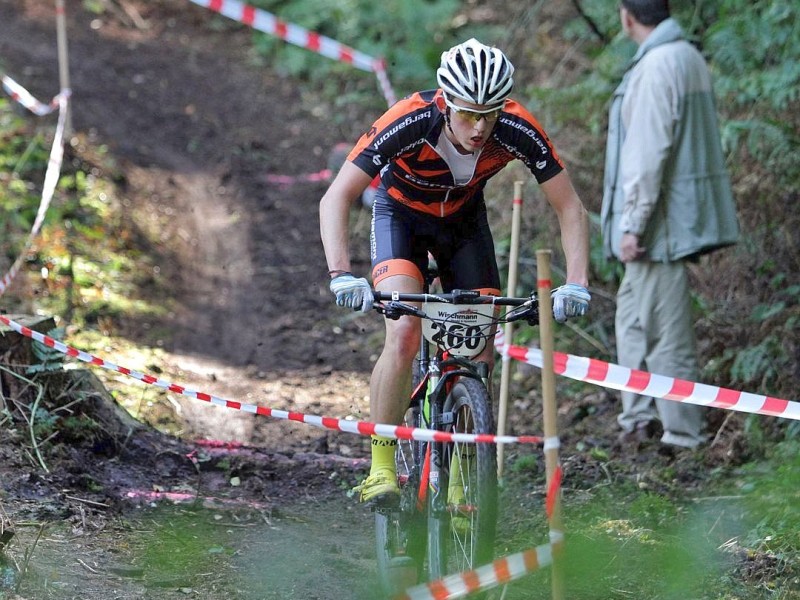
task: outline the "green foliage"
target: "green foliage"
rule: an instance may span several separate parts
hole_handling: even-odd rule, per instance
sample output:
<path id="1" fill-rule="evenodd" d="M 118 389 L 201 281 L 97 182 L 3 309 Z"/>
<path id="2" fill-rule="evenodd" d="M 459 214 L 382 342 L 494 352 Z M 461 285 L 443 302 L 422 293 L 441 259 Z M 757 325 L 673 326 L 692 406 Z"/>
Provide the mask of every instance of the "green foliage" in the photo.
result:
<path id="1" fill-rule="evenodd" d="M 743 143 L 751 156 L 763 164 L 781 184 L 797 188 L 800 183 L 800 167 L 797 156 L 800 122 L 797 109 L 800 105 L 800 38 L 800 7 L 796 2 L 776 0 L 751 3 L 734 0 L 727 0 L 715 6 L 715 13 L 706 17 L 714 22 L 708 30 L 706 47 L 715 70 L 715 83 L 723 112 L 731 114 L 732 118 L 724 124 L 724 138 L 728 151 L 732 153 Z"/>
<path id="2" fill-rule="evenodd" d="M 727 0 L 716 3 L 675 3 L 675 17 L 704 51 L 711 65 L 721 113 L 724 146 L 731 156 L 742 146 L 784 185 L 797 187 L 800 183 L 800 164 L 797 157 L 800 124 L 797 110 L 800 94 L 800 5 L 786 0 L 751 2 L 747 0 Z M 579 118 L 592 133 L 601 133 L 606 103 L 635 47 L 625 36 L 616 34 L 610 43 L 598 46 L 593 54 L 593 69 L 572 86 L 538 91 L 540 101 L 554 109 L 553 116 L 563 122 Z M 620 32 L 616 3 L 586 3 L 585 10 L 606 31 Z M 568 30 L 576 37 L 588 26 L 581 20 L 575 20 Z"/>
<path id="3" fill-rule="evenodd" d="M 63 416 L 58 415 L 55 411 L 50 411 L 41 407 L 37 407 L 35 414 L 32 433 L 41 445 L 45 441 L 54 440 L 58 443 L 65 443 L 92 438 L 100 427 L 91 417 L 84 414 L 78 414 Z M 57 436 L 53 435 L 57 432 Z"/>
<path id="4" fill-rule="evenodd" d="M 590 221 L 594 229 L 597 233 L 591 236 L 590 245 L 590 259 L 593 272 L 598 280 L 608 284 L 616 284 L 621 280 L 624 273 L 624 268 L 620 262 L 615 260 L 610 260 L 605 257 L 602 237 L 599 233 L 600 223 L 600 216 L 596 213 L 590 213 Z"/>
<path id="5" fill-rule="evenodd" d="M 532 86 L 526 90 L 526 95 L 531 98 L 531 103 L 537 106 L 555 122 L 564 125 L 572 124 L 587 130 L 593 134 L 600 136 L 604 133 L 606 119 L 605 115 L 604 104 L 610 97 L 615 87 L 615 83 L 609 78 L 597 72 L 588 75 L 576 84 L 562 88 L 545 88 Z M 598 151 L 597 147 L 584 149 L 588 153 L 596 155 Z"/>
<path id="6" fill-rule="evenodd" d="M 791 122 L 780 122 L 769 116 L 763 115 L 753 115 L 747 119 L 734 119 L 723 123 L 721 129 L 723 147 L 728 154 L 735 154 L 745 150 L 771 172 L 782 185 L 792 186 L 800 182 L 800 170 L 797 163 L 797 150 L 800 140 Z"/>
<path id="7" fill-rule="evenodd" d="M 57 415 L 52 413 L 44 408 L 40 407 L 36 409 L 33 422 L 34 423 L 33 434 L 37 439 L 43 439 L 50 436 L 50 435 L 56 428 L 59 419 Z"/>
<path id="8" fill-rule="evenodd" d="M 641 527 L 645 527 L 651 529 L 665 526 L 673 522 L 678 515 L 678 511 L 673 501 L 657 494 L 651 493 L 645 493 L 634 500 L 630 505 L 630 511 L 631 519 Z"/>
<path id="9" fill-rule="evenodd" d="M 51 347 L 41 343 L 36 342 L 31 345 L 33 354 L 39 362 L 29 366 L 26 370 L 26 374 L 31 374 L 53 372 L 62 370 L 65 355 L 61 352 Z M 58 340 L 62 340 L 66 332 L 65 327 L 58 327 L 48 332 L 47 335 L 52 338 Z"/>
<path id="10" fill-rule="evenodd" d="M 718 70 L 717 81 L 718 91 L 739 104 L 755 103 L 773 110 L 785 110 L 800 99 L 800 47 L 797 42 L 799 31 L 800 6 L 795 2 L 779 0 L 746 3 L 747 10 L 742 10 L 745 4 L 740 0 L 728 0 L 717 3 L 714 23 L 708 30 L 706 47 Z"/>
<path id="11" fill-rule="evenodd" d="M 536 472 L 539 470 L 540 458 L 533 455 L 521 455 L 512 463 L 512 471 L 516 473 L 532 472 Z"/>
<path id="12" fill-rule="evenodd" d="M 800 444 L 797 439 L 770 446 L 766 462 L 762 463 L 748 463 L 738 470 L 738 492 L 743 495 L 750 525 L 749 530 L 743 535 L 742 542 L 747 547 L 771 553 L 790 564 L 797 571 L 800 564 L 800 504 L 798 500 L 798 490 L 800 490 Z"/>
<path id="13" fill-rule="evenodd" d="M 791 378 L 798 361 L 796 333 L 800 320 L 800 308 L 798 304 L 798 286 L 783 287 L 784 275 L 772 278 L 778 289 L 767 302 L 758 303 L 753 306 L 746 321 L 735 325 L 743 330 L 754 330 L 758 332 L 740 344 L 724 348 L 720 356 L 712 365 L 717 371 L 724 365 L 730 385 L 756 393 L 770 394 L 789 399 L 796 397 L 796 391 Z"/>
<path id="14" fill-rule="evenodd" d="M 772 337 L 762 340 L 757 346 L 750 346 L 740 350 L 726 351 L 726 356 L 732 356 L 734 360 L 730 371 L 733 378 L 734 383 L 744 384 L 772 378 L 777 374 L 773 366 L 772 358 L 776 351 L 780 352 L 779 341 Z"/>
<path id="15" fill-rule="evenodd" d="M 83 5 L 86 10 L 91 13 L 99 15 L 103 14 L 108 8 L 107 4 L 102 0 L 83 0 Z"/>
<path id="16" fill-rule="evenodd" d="M 141 284 L 153 285 L 157 270 L 150 263 L 160 258 L 144 255 L 131 238 L 117 235 L 120 224 L 127 217 L 115 198 L 114 165 L 107 155 L 106 147 L 92 147 L 92 162 L 85 162 L 79 154 L 64 162 L 58 185 L 43 226 L 26 258 L 25 267 L 17 277 L 28 276 L 37 298 L 37 309 L 66 317 L 71 323 L 94 322 L 101 316 L 131 316 L 135 314 L 158 314 L 169 310 L 166 306 L 149 305 L 137 299 L 136 289 Z M 0 228 L 4 241 L 2 252 L 7 258 L 6 266 L 18 257 L 22 244 L 30 231 L 39 208 L 43 175 L 46 170 L 51 142 L 45 128 L 38 134 L 33 121 L 27 121 L 18 116 L 9 102 L 0 97 Z M 40 372 L 59 368 L 46 360 L 42 365 L 34 365 L 31 372 Z"/>
<path id="17" fill-rule="evenodd" d="M 47 165 L 48 153 L 43 134 L 27 135 L 25 121 L 13 111 L 12 107 L 4 97 L 0 97 L 0 208 L 0 233 L 6 242 L 2 250 L 13 261 L 21 249 L 17 245 L 22 244 L 35 219 L 38 207 L 37 197 L 32 179 L 40 179 Z"/>

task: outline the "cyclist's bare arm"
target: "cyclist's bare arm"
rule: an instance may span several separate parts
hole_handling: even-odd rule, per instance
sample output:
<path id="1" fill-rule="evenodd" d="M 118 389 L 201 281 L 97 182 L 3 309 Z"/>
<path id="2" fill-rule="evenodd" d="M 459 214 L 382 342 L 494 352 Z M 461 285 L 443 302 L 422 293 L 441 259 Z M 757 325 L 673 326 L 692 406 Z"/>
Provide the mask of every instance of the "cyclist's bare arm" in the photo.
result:
<path id="1" fill-rule="evenodd" d="M 565 255 L 566 267 L 566 282 L 577 284 L 584 287 L 588 287 L 589 257 L 589 238 L 588 215 L 571 182 L 566 170 L 544 182 L 540 186 L 550 204 L 556 212 L 560 225 L 563 251 Z"/>
<path id="2" fill-rule="evenodd" d="M 349 238 L 349 214 L 351 206 L 361 195 L 373 178 L 347 160 L 324 195 L 320 203 L 320 231 L 329 270 L 350 271 Z"/>

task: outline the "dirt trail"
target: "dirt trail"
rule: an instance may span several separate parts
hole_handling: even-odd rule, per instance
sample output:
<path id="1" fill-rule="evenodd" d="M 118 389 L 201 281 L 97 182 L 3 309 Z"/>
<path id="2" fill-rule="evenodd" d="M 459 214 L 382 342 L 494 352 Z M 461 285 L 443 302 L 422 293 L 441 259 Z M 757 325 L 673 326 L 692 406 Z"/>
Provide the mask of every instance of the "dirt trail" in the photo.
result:
<path id="1" fill-rule="evenodd" d="M 73 126 L 77 137 L 95 148 L 106 146 L 121 186 L 129 225 L 135 230 L 160 233 L 153 288 L 140 290 L 143 297 L 175 306 L 168 321 L 129 320 L 113 323 L 116 332 L 148 344 L 157 332 L 183 385 L 230 399 L 312 414 L 363 418 L 371 350 L 358 340 L 366 328 L 375 331 L 379 323 L 332 316 L 315 210 L 325 182 L 279 187 L 266 183 L 266 173 L 289 175 L 324 169 L 328 152 L 341 136 L 305 109 L 294 86 L 254 60 L 249 30 L 216 20 L 204 9 L 180 0 L 105 2 L 103 14 L 91 13 L 83 1 L 67 0 Z M 211 459 L 207 452 L 192 456 L 182 442 L 144 437 L 136 473 L 151 473 L 151 481 L 137 480 L 147 491 L 180 491 L 179 481 L 191 494 L 234 494 L 242 501 L 232 510 L 167 507 L 152 509 L 118 505 L 126 519 L 118 522 L 104 505 L 111 500 L 71 486 L 55 474 L 23 473 L 28 463 L 3 449 L 4 510 L 13 522 L 56 521 L 37 542 L 37 528 L 19 527 L 14 544 L 19 556 L 36 544 L 30 575 L 19 592 L 39 598 L 370 598 L 371 516 L 343 493 L 353 484 L 367 447 L 362 439 L 212 406 L 186 397 L 176 397 L 186 438 L 210 438 L 253 446 L 254 454 Z M 57 92 L 58 72 L 52 0 L 0 0 L 0 66 L 42 100 Z M 226 467 L 197 477 L 197 458 Z M 69 160 L 92 160 L 77 147 L 68 149 Z M 63 472 L 80 472 L 63 457 Z M 195 542 L 176 543 L 189 529 Z M 122 461 L 118 476 L 133 478 Z M 175 564 L 174 572 L 162 573 L 164 563 Z M 158 548 L 167 552 L 160 560 L 152 558 Z M 171 524 L 187 520 L 180 531 Z M 232 476 L 242 483 L 231 489 Z"/>
<path id="2" fill-rule="evenodd" d="M 285 386 L 300 385 L 308 377 L 326 403 L 314 408 L 343 416 L 338 405 L 344 399 L 346 411 L 364 395 L 363 382 L 345 372 L 367 373 L 370 354 L 353 338 L 364 326 L 375 329 L 377 323 L 353 324 L 334 336 L 328 292 L 324 285 L 325 266 L 318 234 L 316 206 L 325 182 L 282 187 L 266 184 L 266 173 L 292 174 L 323 169 L 337 134 L 304 109 L 291 82 L 280 78 L 263 66 L 254 66 L 250 31 L 188 2 L 165 1 L 108 3 L 111 9 L 100 15 L 90 13 L 77 1 L 67 3 L 74 131 L 108 147 L 123 180 L 133 227 L 158 231 L 163 243 L 156 287 L 143 295 L 163 294 L 178 304 L 167 323 L 125 322 L 117 325 L 127 336 L 147 342 L 147 331 L 165 331 L 164 344 L 187 374 L 183 383 L 224 397 L 250 402 L 256 392 L 278 402 L 277 408 L 287 408 Z M 0 1 L 0 61 L 38 97 L 47 98 L 58 80 L 53 8 L 46 0 Z M 180 399 L 189 433 L 213 432 L 218 438 L 259 443 L 266 438 L 253 431 L 253 417 L 229 414 Z"/>

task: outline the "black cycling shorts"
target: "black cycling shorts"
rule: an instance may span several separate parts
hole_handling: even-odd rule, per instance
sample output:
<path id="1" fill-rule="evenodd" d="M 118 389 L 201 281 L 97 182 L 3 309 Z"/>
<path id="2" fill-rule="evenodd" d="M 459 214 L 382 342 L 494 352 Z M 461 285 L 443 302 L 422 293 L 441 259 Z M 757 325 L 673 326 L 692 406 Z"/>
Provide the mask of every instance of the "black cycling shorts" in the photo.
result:
<path id="1" fill-rule="evenodd" d="M 428 253 L 435 259 L 443 290 L 462 289 L 474 289 L 497 294 L 501 290 L 493 239 L 488 222 L 487 212 L 482 196 L 456 214 L 444 218 L 440 218 L 416 211 L 390 198 L 382 186 L 377 191 L 374 200 L 370 242 L 371 246 L 372 276 L 375 286 L 384 278 L 394 275 L 401 274 L 414 277 L 421 283 L 429 262 Z"/>

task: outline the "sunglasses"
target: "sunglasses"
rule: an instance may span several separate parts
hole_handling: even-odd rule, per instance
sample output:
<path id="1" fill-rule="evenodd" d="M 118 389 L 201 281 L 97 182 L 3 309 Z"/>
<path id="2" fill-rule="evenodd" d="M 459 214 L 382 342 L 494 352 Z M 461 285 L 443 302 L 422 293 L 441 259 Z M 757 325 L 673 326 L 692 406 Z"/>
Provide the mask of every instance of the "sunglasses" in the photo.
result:
<path id="1" fill-rule="evenodd" d="M 485 119 L 488 122 L 494 122 L 498 119 L 502 111 L 502 107 L 479 111 L 458 106 L 454 104 L 445 97 L 445 101 L 448 107 L 463 119 L 477 124 L 481 119 Z"/>

